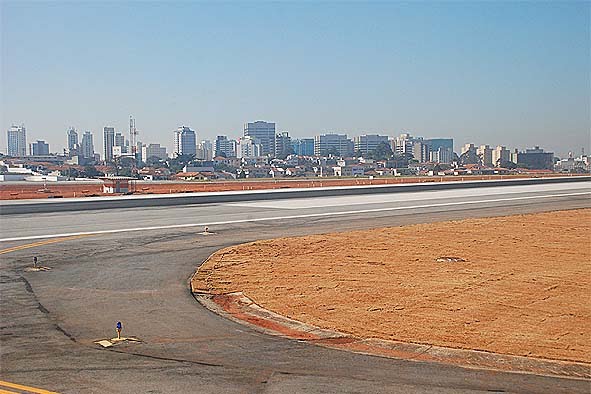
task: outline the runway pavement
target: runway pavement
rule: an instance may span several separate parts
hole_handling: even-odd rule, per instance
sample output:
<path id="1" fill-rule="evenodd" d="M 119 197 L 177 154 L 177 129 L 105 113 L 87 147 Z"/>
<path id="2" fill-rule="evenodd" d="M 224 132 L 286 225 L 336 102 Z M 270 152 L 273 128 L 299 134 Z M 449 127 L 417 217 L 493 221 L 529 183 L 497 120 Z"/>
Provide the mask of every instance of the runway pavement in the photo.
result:
<path id="1" fill-rule="evenodd" d="M 119 393 L 256 392 L 282 393 L 297 392 L 425 392 L 448 393 L 477 392 L 588 393 L 591 389 L 590 381 L 455 367 L 442 364 L 390 359 L 338 351 L 262 334 L 204 310 L 189 293 L 188 278 L 210 253 L 225 246 L 259 239 L 475 217 L 591 207 L 590 183 L 578 183 L 389 194 L 215 204 L 196 206 L 16 215 L 2 217 L 0 235 L 1 260 L 0 379 L 64 393 Z M 93 342 L 115 336 L 115 322 L 122 321 L 124 335 L 140 337 L 142 343 L 125 343 L 105 349 Z M 51 271 L 27 272 L 34 255 Z M 215 235 L 203 236 L 198 234 L 206 224 Z"/>

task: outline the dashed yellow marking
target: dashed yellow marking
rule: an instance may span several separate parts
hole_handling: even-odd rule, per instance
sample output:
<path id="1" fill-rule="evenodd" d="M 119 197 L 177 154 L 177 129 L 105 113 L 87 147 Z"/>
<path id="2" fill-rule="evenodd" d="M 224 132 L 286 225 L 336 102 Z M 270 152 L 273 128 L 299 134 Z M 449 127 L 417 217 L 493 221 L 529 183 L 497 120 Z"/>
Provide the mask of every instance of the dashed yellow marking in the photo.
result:
<path id="1" fill-rule="evenodd" d="M 59 393 L 38 388 L 12 383 L 0 380 L 0 386 L 2 386 L 32 393 L 39 394 L 57 394 Z M 13 393 L 15 392 L 9 391 L 5 391 L 0 388 L 0 392 L 1 394 L 8 393 Z"/>
<path id="2" fill-rule="evenodd" d="M 13 247 L 0 250 L 0 254 L 3 254 L 17 251 L 30 248 L 41 246 L 54 243 L 62 242 L 79 238 L 85 237 L 90 235 L 85 234 L 83 235 L 79 235 L 66 237 L 58 238 L 42 241 L 37 242 Z"/>

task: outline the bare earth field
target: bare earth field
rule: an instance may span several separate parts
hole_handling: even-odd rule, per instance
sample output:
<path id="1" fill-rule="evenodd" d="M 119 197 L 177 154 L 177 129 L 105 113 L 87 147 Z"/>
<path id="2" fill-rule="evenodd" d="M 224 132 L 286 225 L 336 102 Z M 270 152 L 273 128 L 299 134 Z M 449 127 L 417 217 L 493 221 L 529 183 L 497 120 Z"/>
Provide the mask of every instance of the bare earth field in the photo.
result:
<path id="1" fill-rule="evenodd" d="M 232 247 L 217 252 L 203 265 L 193 280 L 193 287 L 217 294 L 240 291 L 263 307 L 302 322 L 364 338 L 377 338 L 466 349 L 475 349 L 505 354 L 591 363 L 591 208 L 538 214 L 456 221 L 262 241 Z M 437 257 L 461 257 L 463 262 L 437 262 Z"/>

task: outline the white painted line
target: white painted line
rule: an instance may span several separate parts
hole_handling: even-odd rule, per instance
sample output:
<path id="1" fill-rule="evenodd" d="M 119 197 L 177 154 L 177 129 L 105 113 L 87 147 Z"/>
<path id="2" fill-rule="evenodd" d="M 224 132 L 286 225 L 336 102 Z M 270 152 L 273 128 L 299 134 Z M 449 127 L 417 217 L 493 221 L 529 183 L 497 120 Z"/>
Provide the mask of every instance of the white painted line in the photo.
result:
<path id="1" fill-rule="evenodd" d="M 433 190 L 417 192 L 384 194 L 380 193 L 359 195 L 333 196 L 318 198 L 307 198 L 255 201 L 227 203 L 227 205 L 239 207 L 298 210 L 302 209 L 375 204 L 416 201 L 419 194 L 421 200 L 435 200 L 445 198 L 490 198 L 500 195 L 509 195 L 521 193 L 547 193 L 554 192 L 571 193 L 590 189 L 584 185 L 568 183 L 566 184 L 545 184 L 539 185 L 513 186 L 505 188 L 493 187 L 485 187 L 470 189 Z"/>
<path id="2" fill-rule="evenodd" d="M 352 211 L 332 212 L 317 213 L 285 216 L 280 216 L 263 218 L 243 219 L 213 222 L 182 224 L 119 229 L 69 233 L 29 236 L 0 239 L 0 242 L 30 240 L 72 236 L 110 234 L 119 233 L 141 231 L 197 227 L 232 224 L 281 220 L 306 218 L 315 217 L 324 217 L 352 215 L 366 213 L 381 212 L 425 208 L 429 208 L 451 206 L 480 204 L 510 201 L 563 197 L 585 195 L 591 195 L 591 192 L 581 192 L 577 193 L 557 194 L 493 199 L 471 201 L 451 202 L 398 207 L 378 208 Z"/>

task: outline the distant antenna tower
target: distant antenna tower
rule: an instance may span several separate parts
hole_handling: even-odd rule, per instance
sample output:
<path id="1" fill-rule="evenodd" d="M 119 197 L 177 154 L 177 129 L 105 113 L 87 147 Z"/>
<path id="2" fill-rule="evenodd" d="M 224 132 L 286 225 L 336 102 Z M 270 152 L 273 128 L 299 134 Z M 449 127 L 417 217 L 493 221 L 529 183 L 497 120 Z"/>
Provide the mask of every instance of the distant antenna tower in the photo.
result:
<path id="1" fill-rule="evenodd" d="M 137 157 L 137 138 L 138 132 L 135 125 L 135 119 L 130 115 L 129 131 L 130 139 L 131 151 L 134 157 Z"/>

